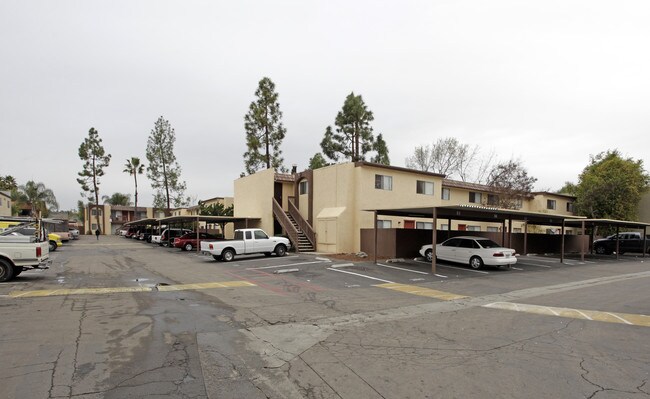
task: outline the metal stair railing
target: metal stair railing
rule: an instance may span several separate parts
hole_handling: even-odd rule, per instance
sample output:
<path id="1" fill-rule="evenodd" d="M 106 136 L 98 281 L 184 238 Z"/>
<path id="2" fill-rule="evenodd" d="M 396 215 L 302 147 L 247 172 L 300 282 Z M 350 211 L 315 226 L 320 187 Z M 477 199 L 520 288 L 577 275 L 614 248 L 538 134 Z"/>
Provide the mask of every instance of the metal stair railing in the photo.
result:
<path id="1" fill-rule="evenodd" d="M 298 224 L 299 228 L 310 242 L 312 246 L 312 248 L 316 249 L 316 234 L 312 226 L 303 218 L 298 209 L 295 205 L 291 199 L 288 202 L 289 213 L 294 219 Z"/>
<path id="2" fill-rule="evenodd" d="M 299 245 L 298 247 L 299 239 L 299 235 L 298 231 L 275 198 L 272 198 L 273 204 L 273 213 L 275 217 L 283 228 L 287 233 L 291 242 L 292 242 L 296 252 L 299 252 Z"/>

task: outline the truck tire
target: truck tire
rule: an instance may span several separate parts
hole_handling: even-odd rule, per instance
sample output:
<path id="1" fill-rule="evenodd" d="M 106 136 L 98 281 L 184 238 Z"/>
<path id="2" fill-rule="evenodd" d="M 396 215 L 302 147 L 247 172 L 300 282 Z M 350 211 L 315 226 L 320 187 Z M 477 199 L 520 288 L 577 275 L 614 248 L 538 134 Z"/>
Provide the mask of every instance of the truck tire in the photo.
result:
<path id="1" fill-rule="evenodd" d="M 277 245 L 274 252 L 275 252 L 276 256 L 281 257 L 285 256 L 287 251 L 287 248 L 282 244 L 278 245 Z"/>
<path id="2" fill-rule="evenodd" d="M 217 260 L 215 261 L 220 261 L 222 260 L 222 256 L 220 255 L 212 255 L 213 259 Z"/>
<path id="3" fill-rule="evenodd" d="M 225 249 L 222 253 L 222 257 L 223 261 L 228 262 L 232 261 L 233 260 L 235 256 L 235 252 L 231 249 Z"/>
<path id="4" fill-rule="evenodd" d="M 11 280 L 14 276 L 14 270 L 13 265 L 12 265 L 7 261 L 3 259 L 0 259 L 0 282 L 3 282 Z"/>
<path id="5" fill-rule="evenodd" d="M 186 251 L 192 251 L 193 249 L 193 245 L 191 243 L 187 243 L 187 245 L 186 243 L 183 249 Z"/>
<path id="6" fill-rule="evenodd" d="M 49 250 L 50 252 L 54 252 L 57 248 L 57 245 L 55 241 L 49 241 Z"/>

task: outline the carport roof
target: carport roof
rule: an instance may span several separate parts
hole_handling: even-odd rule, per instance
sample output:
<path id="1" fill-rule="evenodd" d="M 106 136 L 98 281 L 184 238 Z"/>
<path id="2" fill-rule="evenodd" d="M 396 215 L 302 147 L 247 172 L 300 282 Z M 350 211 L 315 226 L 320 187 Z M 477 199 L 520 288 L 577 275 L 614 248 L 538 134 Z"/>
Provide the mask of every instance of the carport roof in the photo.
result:
<path id="1" fill-rule="evenodd" d="M 509 219 L 525 221 L 531 224 L 558 226 L 568 217 L 564 215 L 559 215 L 537 212 L 531 212 L 516 210 L 461 204 L 457 205 L 430 207 L 421 207 L 390 209 L 369 209 L 366 211 L 376 211 L 378 215 L 409 217 L 433 218 L 434 208 L 438 219 L 470 220 L 474 221 L 495 222 L 501 222 Z M 583 218 L 571 216 L 571 219 L 579 222 Z"/>
<path id="2" fill-rule="evenodd" d="M 650 227 L 650 223 L 631 221 L 627 221 L 608 219 L 577 219 L 571 218 L 565 220 L 566 225 L 575 226 L 581 226 L 584 221 L 585 226 L 605 226 L 620 227 L 634 229 L 644 229 Z"/>
<path id="3" fill-rule="evenodd" d="M 123 226 L 145 226 L 151 224 L 157 223 L 157 219 L 151 218 L 147 219 L 142 219 L 134 221 L 124 223 Z"/>
<path id="4" fill-rule="evenodd" d="M 239 222 L 258 221 L 261 219 L 259 218 L 241 217 L 223 216 L 190 215 L 183 216 L 172 216 L 156 220 L 162 224 L 189 222 L 201 221 L 209 223 L 222 223 Z"/>

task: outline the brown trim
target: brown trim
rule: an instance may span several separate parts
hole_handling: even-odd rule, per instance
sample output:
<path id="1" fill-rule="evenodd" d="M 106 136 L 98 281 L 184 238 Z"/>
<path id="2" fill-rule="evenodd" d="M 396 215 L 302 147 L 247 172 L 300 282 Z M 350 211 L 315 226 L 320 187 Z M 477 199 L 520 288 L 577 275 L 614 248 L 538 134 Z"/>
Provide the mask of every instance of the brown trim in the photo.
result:
<path id="1" fill-rule="evenodd" d="M 355 167 L 372 167 L 377 168 L 397 171 L 410 173 L 414 174 L 421 175 L 436 177 L 440 177 L 444 178 L 445 176 L 444 174 L 422 171 L 418 171 L 418 170 L 401 167 L 379 164 L 362 161 L 354 163 Z"/>

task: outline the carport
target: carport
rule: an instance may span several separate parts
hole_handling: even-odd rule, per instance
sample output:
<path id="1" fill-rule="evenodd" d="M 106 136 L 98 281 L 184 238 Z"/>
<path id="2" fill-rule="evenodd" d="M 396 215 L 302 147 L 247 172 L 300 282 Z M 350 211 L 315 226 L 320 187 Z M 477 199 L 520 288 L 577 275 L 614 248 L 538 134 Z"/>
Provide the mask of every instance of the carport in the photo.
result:
<path id="1" fill-rule="evenodd" d="M 136 227 L 140 227 L 141 226 L 145 227 L 145 231 L 149 230 L 149 231 L 152 235 L 153 231 L 153 226 L 157 224 L 157 219 L 153 218 L 150 218 L 146 219 L 142 219 L 135 221 L 127 222 L 122 225 L 122 228 Z"/>
<path id="2" fill-rule="evenodd" d="M 563 234 L 565 226 L 580 227 L 583 235 L 585 234 L 585 229 L 590 228 L 590 243 L 593 243 L 594 239 L 594 230 L 598 227 L 616 228 L 616 259 L 618 260 L 620 255 L 619 246 L 619 234 L 621 228 L 628 229 L 643 230 L 643 247 L 647 248 L 647 230 L 650 224 L 641 222 L 615 220 L 609 219 L 584 219 L 566 218 L 562 227 Z M 581 260 L 584 261 L 585 251 L 583 246 L 581 253 Z M 642 250 L 643 254 L 642 257 L 646 258 L 646 252 Z M 562 251 L 562 262 L 564 259 L 564 251 Z M 593 247 L 590 248 L 590 253 L 593 253 Z M 563 244 L 564 242 L 564 233 L 563 235 Z"/>
<path id="3" fill-rule="evenodd" d="M 217 224 L 221 226 L 222 231 L 225 231 L 225 226 L 227 223 L 231 223 L 235 224 L 240 223 L 244 228 L 248 228 L 250 222 L 259 222 L 260 218 L 258 218 L 223 216 L 191 215 L 184 216 L 174 216 L 163 218 L 157 220 L 160 225 L 164 224 L 168 226 L 188 224 L 193 224 L 197 237 L 197 242 L 199 242 L 199 222 L 205 222 L 206 224 L 205 230 L 207 233 L 207 226 Z M 200 252 L 200 245 L 197 245 L 197 252 Z"/>
<path id="4" fill-rule="evenodd" d="M 374 213 L 374 262 L 377 263 L 377 224 L 378 216 L 390 216 L 432 219 L 433 223 L 432 242 L 433 247 L 432 272 L 436 273 L 436 262 L 435 255 L 437 236 L 436 228 L 438 219 L 448 220 L 448 226 L 451 226 L 451 220 L 474 221 L 496 223 L 501 223 L 502 245 L 509 246 L 512 241 L 512 221 L 524 221 L 524 232 L 524 254 L 527 254 L 528 225 L 554 226 L 562 228 L 562 242 L 561 257 L 564 258 L 564 229 L 566 216 L 535 212 L 529 212 L 516 210 L 467 205 L 455 205 L 453 206 L 422 207 L 391 209 L 382 209 L 366 210 Z M 584 219 L 577 217 L 571 217 L 572 221 L 579 222 Z"/>

